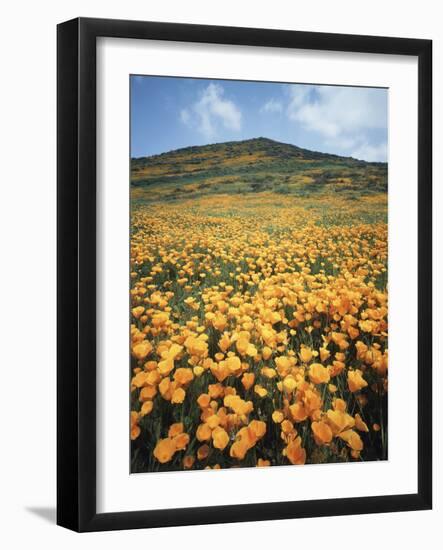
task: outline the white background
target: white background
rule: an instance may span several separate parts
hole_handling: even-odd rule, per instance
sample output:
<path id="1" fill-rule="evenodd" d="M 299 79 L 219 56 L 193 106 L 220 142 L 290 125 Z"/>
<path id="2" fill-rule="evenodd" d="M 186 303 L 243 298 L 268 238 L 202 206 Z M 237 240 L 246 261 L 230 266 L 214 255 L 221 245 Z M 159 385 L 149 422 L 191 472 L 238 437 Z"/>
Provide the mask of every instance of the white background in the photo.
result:
<path id="1" fill-rule="evenodd" d="M 417 59 L 404 56 L 389 56 L 297 51 L 265 48 L 197 45 L 102 38 L 98 43 L 98 160 L 97 164 L 99 249 L 102 253 L 99 263 L 98 338 L 98 413 L 97 508 L 98 512 L 269 502 L 410 493 L 417 493 L 416 404 L 409 396 L 416 394 L 416 362 L 409 359 L 417 355 L 416 337 L 417 209 Z M 124 185 L 129 169 L 129 93 L 128 74 L 191 75 L 197 77 L 223 77 L 280 81 L 294 74 L 299 81 L 315 83 L 319 81 L 331 84 L 372 85 L 389 87 L 389 214 L 389 326 L 389 461 L 355 464 L 311 466 L 303 468 L 285 468 L 226 470 L 219 472 L 178 472 L 129 475 L 127 372 L 120 367 L 128 362 L 127 317 L 129 207 L 129 185 Z M 404 335 L 409 332 L 408 345 L 404 346 Z"/>
<path id="2" fill-rule="evenodd" d="M 77 535 L 54 526 L 55 484 L 55 23 L 80 15 L 87 16 L 295 29 L 301 30 L 434 38 L 434 144 L 435 280 L 442 277 L 441 252 L 437 255 L 443 225 L 437 214 L 442 207 L 443 149 L 442 119 L 443 75 L 443 47 L 442 14 L 437 1 L 391 2 L 376 0 L 363 4 L 345 0 L 314 0 L 308 4 L 293 1 L 251 2 L 166 1 L 161 3 L 81 0 L 55 3 L 42 1 L 9 3 L 2 11 L 2 82 L 0 88 L 0 125 L 2 136 L 0 227 L 2 258 L 0 277 L 1 360 L 0 409 L 2 443 L 0 457 L 1 543 L 7 548 L 22 548 L 29 544 L 51 548 L 95 548 L 99 543 L 110 549 L 123 546 L 153 545 L 185 549 L 204 544 L 214 549 L 247 546 L 265 549 L 272 545 L 293 543 L 315 549 L 325 545 L 356 544 L 361 549 L 392 545 L 413 548 L 441 540 L 442 502 L 443 492 L 438 468 L 434 470 L 435 490 L 434 511 L 425 512 L 254 523 L 223 526 L 190 527 L 145 531 Z M 434 289 L 434 333 L 441 336 L 434 344 L 435 396 L 441 393 L 442 377 L 437 365 L 442 362 L 441 347 L 442 322 L 439 318 L 443 303 L 441 291 Z M 443 461 L 441 430 L 442 404 L 435 402 L 435 464 Z"/>

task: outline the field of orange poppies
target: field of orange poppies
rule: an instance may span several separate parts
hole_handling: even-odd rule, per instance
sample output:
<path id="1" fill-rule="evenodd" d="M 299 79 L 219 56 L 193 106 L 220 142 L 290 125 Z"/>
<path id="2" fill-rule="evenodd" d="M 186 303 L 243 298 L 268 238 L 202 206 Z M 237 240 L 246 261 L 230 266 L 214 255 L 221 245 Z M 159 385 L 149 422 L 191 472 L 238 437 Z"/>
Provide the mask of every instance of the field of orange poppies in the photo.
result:
<path id="1" fill-rule="evenodd" d="M 374 194 L 355 200 L 324 196 L 316 199 L 266 192 L 257 193 L 200 195 L 177 200 L 133 201 L 131 227 L 131 336 L 130 411 L 131 472 L 316 464 L 320 463 L 379 460 L 387 459 L 387 414 L 388 322 L 386 194 Z"/>

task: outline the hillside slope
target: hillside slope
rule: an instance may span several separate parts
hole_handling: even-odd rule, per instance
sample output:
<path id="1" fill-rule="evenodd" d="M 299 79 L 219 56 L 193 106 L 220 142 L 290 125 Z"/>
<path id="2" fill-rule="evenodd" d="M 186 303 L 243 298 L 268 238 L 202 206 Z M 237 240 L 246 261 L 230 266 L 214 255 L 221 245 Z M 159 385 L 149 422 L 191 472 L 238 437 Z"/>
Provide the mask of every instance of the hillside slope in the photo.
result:
<path id="1" fill-rule="evenodd" d="M 133 198 L 148 198 L 148 190 L 151 198 L 175 199 L 186 196 L 198 194 L 221 193 L 226 194 L 270 191 L 278 193 L 305 196 L 312 194 L 339 193 L 346 198 L 355 198 L 359 196 L 387 192 L 387 163 L 370 163 L 346 157 L 306 150 L 293 145 L 281 143 L 267 138 L 257 138 L 243 141 L 189 147 L 149 157 L 135 158 L 131 160 L 131 181 Z"/>

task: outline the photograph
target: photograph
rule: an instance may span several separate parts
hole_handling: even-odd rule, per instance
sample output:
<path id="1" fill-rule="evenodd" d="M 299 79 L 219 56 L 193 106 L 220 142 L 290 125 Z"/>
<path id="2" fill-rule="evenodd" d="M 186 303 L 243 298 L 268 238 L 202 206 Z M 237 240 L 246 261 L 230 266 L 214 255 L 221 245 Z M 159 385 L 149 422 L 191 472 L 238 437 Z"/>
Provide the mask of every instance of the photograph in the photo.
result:
<path id="1" fill-rule="evenodd" d="M 388 89 L 376 88 L 130 75 L 130 407 L 131 473 L 376 461 L 388 459 L 388 158 Z"/>

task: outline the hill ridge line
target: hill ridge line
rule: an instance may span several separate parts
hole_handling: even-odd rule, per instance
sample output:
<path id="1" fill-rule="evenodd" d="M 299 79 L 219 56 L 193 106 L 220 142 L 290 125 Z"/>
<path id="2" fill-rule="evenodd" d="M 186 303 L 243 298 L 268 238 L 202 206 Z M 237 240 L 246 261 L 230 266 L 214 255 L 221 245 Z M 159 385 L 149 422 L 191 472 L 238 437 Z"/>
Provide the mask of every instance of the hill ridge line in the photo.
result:
<path id="1" fill-rule="evenodd" d="M 146 155 L 135 157 L 131 157 L 131 162 L 138 162 L 146 160 L 154 160 L 173 155 L 187 153 L 193 153 L 204 152 L 224 148 L 233 148 L 251 145 L 261 145 L 273 148 L 284 148 L 288 151 L 294 151 L 294 154 L 297 153 L 308 156 L 308 158 L 325 159 L 342 159 L 347 161 L 351 160 L 357 163 L 369 165 L 386 165 L 386 162 L 376 161 L 367 161 L 350 156 L 346 156 L 303 148 L 295 144 L 283 142 L 262 136 L 254 138 L 250 138 L 243 140 L 234 140 L 223 142 L 218 142 L 201 145 L 192 145 L 178 148 L 151 155 Z"/>

